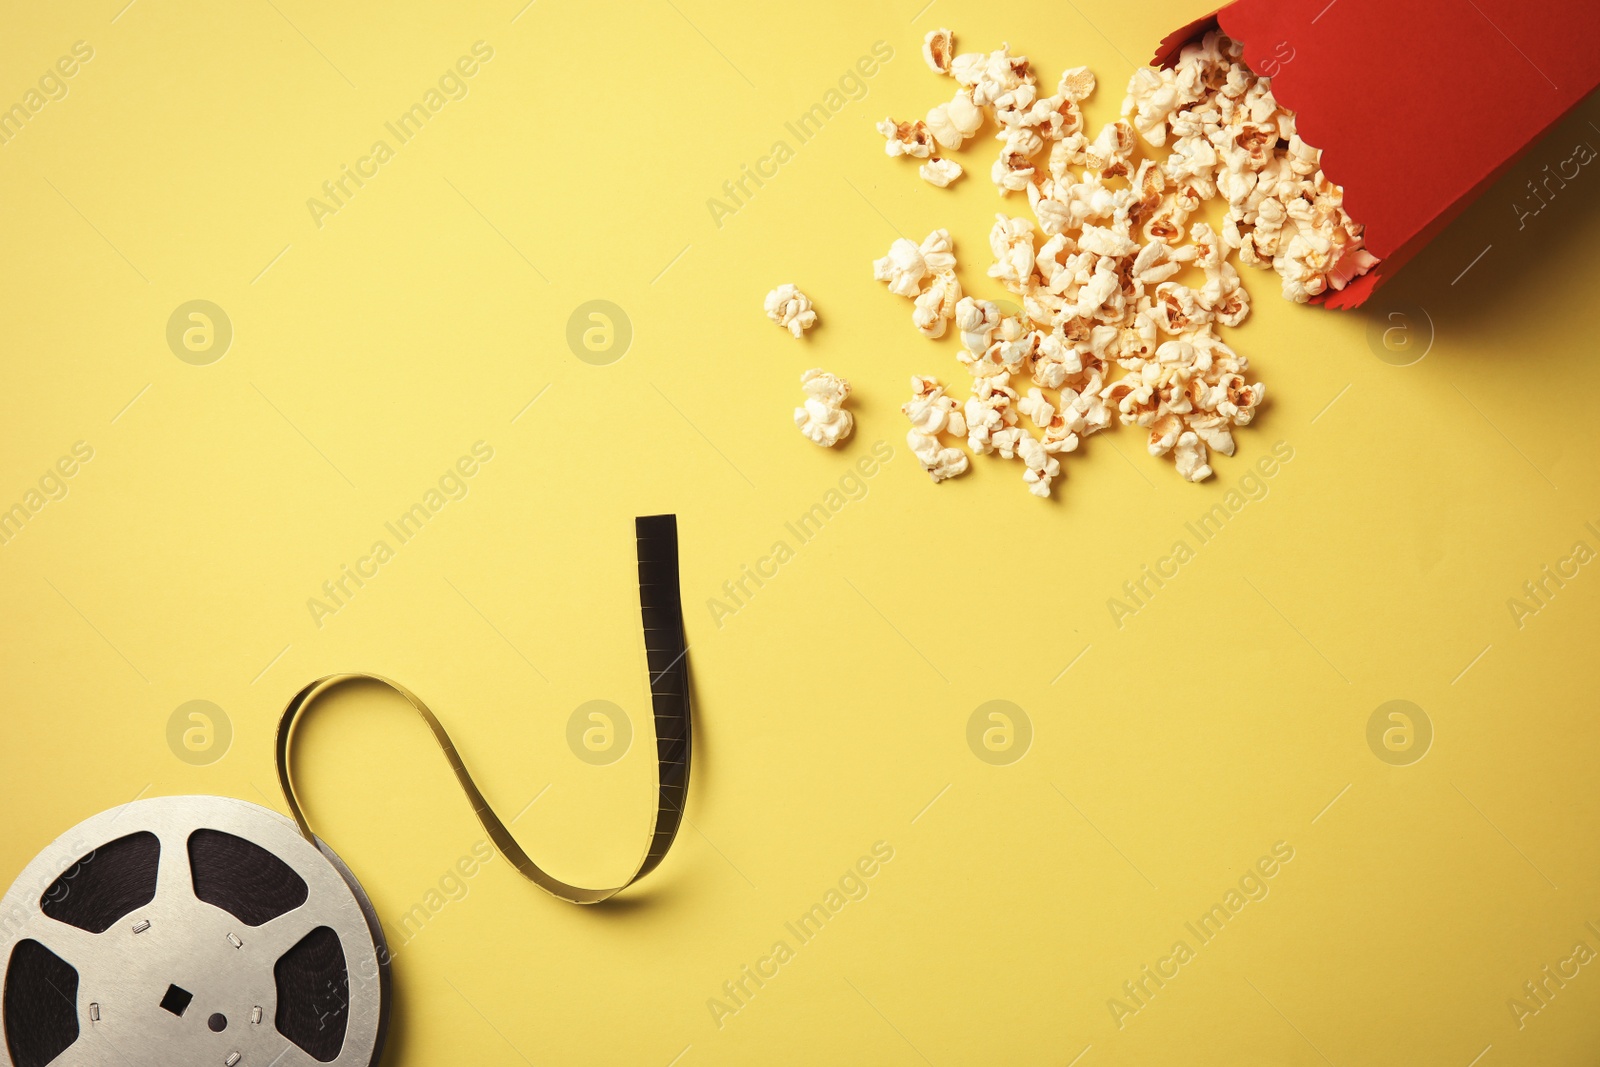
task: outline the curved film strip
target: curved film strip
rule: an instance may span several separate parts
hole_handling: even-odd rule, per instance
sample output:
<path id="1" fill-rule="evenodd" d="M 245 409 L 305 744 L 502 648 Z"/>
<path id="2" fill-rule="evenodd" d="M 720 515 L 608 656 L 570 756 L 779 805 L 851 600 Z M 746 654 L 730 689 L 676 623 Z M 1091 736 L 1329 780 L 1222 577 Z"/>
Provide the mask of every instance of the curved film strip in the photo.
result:
<path id="1" fill-rule="evenodd" d="M 639 589 L 657 749 L 657 804 L 648 845 L 634 873 L 619 886 L 598 889 L 569 885 L 546 872 L 529 857 L 483 796 L 441 722 L 421 699 L 398 682 L 372 674 L 350 673 L 327 676 L 310 683 L 290 701 L 279 722 L 276 747 L 277 772 L 290 812 L 306 839 L 316 840 L 295 791 L 290 755 L 297 719 L 328 691 L 351 682 L 373 682 L 389 687 L 407 700 L 427 724 L 495 848 L 526 878 L 558 898 L 583 905 L 606 900 L 653 870 L 667 854 L 681 824 L 689 781 L 692 736 L 688 686 L 687 645 L 682 617 L 676 520 L 672 514 L 636 518 Z"/>

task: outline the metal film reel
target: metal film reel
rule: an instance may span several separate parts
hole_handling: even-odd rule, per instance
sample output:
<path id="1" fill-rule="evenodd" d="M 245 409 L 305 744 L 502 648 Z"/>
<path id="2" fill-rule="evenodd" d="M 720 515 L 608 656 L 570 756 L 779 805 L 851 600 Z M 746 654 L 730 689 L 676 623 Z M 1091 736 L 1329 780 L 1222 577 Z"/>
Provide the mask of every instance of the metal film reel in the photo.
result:
<path id="1" fill-rule="evenodd" d="M 0 966 L 4 967 L 0 1067 L 158 1067 L 373 1067 L 381 1054 L 388 1013 L 388 955 L 376 914 L 352 874 L 325 845 L 313 846 L 288 818 L 251 803 L 209 795 L 142 799 L 82 821 L 35 857 L 0 902 Z"/>

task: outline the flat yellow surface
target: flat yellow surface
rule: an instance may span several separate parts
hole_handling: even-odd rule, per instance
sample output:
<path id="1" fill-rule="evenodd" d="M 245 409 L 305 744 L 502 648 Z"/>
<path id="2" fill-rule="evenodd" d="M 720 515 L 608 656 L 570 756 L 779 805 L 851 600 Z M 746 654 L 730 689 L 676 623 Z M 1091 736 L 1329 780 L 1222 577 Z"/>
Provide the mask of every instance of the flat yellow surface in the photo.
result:
<path id="1" fill-rule="evenodd" d="M 986 138 L 962 153 L 970 177 L 942 192 L 884 154 L 873 121 L 919 114 L 950 91 L 917 56 L 923 31 L 949 24 L 969 50 L 1010 40 L 1052 83 L 1062 67 L 1088 63 L 1102 78 L 1090 123 L 1114 117 L 1131 64 L 1202 4 L 857 2 L 762 8 L 698 0 L 368 5 L 100 1 L 10 8 L 0 40 L 0 106 L 22 101 L 80 40 L 91 52 L 2 146 L 0 503 L 27 516 L 0 548 L 7 714 L 0 764 L 0 883 L 72 823 L 138 795 L 214 792 L 281 807 L 270 759 L 275 716 L 294 690 L 324 672 L 369 669 L 401 679 L 432 704 L 529 850 L 568 880 L 619 878 L 639 851 L 651 797 L 650 739 L 631 549 L 635 514 L 677 513 L 699 735 L 689 823 L 663 868 L 611 907 L 581 909 L 549 899 L 496 859 L 467 880 L 450 873 L 482 836 L 418 721 L 373 692 L 332 700 L 306 728 L 300 762 L 313 821 L 363 879 L 396 947 L 391 1066 L 456 1064 L 1482 1064 L 1591 1064 L 1599 1042 L 1600 884 L 1596 791 L 1600 489 L 1592 438 L 1598 177 L 1588 168 L 1519 229 L 1515 198 L 1537 171 L 1599 141 L 1588 102 L 1361 314 L 1285 305 L 1269 276 L 1247 271 L 1257 310 L 1231 338 L 1268 385 L 1268 406 L 1209 484 L 1186 485 L 1128 429 L 1087 440 L 1047 504 L 1025 494 L 1019 465 L 985 457 L 967 477 L 933 487 L 905 448 L 901 405 L 912 372 L 963 382 L 953 339 L 924 341 L 868 269 L 896 235 L 951 229 L 969 291 L 1004 296 L 983 274 L 995 198 Z M 855 383 L 856 436 L 836 452 L 807 444 L 789 423 L 802 369 L 820 364 Z M 590 699 L 617 703 L 635 726 L 625 757 L 597 767 L 567 747 L 568 717 Z M 594 366 L 568 347 L 568 318 L 591 299 L 621 307 L 633 333 L 622 359 Z M 223 309 L 233 336 L 220 360 L 197 333 L 189 363 L 168 347 L 168 319 L 195 299 Z M 788 280 L 814 296 L 824 325 L 797 343 L 762 317 L 763 293 Z M 967 740 L 975 709 L 1009 700 L 1020 761 L 986 763 Z M 782 142 L 789 152 L 731 215 L 706 205 Z M 793 557 L 736 603 L 723 591 L 782 542 Z M 839 907 L 808 941 L 785 925 L 830 900 Z M 803 544 L 787 526 L 820 502 L 831 517 Z M 404 543 L 385 527 L 420 502 L 430 515 Z M 212 750 L 179 707 L 212 701 Z M 803 141 L 786 125 L 820 102 L 830 116 Z M 388 128 L 420 102 L 427 121 L 403 140 Z M 1368 721 L 1393 699 L 1416 706 L 1407 720 Z M 328 600 L 346 565 L 372 576 Z"/>

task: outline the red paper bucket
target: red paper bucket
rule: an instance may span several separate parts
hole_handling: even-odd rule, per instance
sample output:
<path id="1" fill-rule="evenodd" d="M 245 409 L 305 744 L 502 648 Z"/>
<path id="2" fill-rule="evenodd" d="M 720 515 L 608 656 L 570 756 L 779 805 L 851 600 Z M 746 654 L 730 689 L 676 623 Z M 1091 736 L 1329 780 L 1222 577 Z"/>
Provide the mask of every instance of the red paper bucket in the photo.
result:
<path id="1" fill-rule="evenodd" d="M 1313 299 L 1332 308 L 1355 308 L 1448 224 L 1554 124 L 1600 84 L 1600 3 L 1595 0 L 1309 0 L 1238 0 L 1166 36 L 1154 58 L 1156 66 L 1171 66 L 1184 44 L 1215 27 L 1243 45 L 1245 62 L 1254 72 L 1271 78 L 1274 97 L 1297 115 L 1297 131 L 1307 143 L 1321 149 L 1324 174 L 1344 188 L 1344 208 L 1364 228 L 1365 246 L 1381 262 L 1340 291 L 1330 290 Z"/>

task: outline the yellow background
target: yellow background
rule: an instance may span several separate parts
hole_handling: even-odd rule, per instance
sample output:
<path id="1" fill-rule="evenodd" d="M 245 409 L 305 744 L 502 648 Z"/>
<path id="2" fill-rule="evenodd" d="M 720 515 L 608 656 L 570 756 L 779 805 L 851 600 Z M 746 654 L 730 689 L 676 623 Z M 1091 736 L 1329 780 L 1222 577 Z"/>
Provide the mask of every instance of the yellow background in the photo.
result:
<path id="1" fill-rule="evenodd" d="M 16 101 L 79 39 L 95 55 L 1 152 L 1 502 L 9 507 L 79 440 L 95 455 L 0 553 L 8 705 L 0 768 L 0 871 L 12 872 L 78 819 L 137 796 L 209 791 L 281 807 L 270 762 L 276 713 L 298 686 L 328 671 L 373 670 L 399 678 L 435 707 L 504 816 L 533 853 L 568 880 L 619 878 L 642 845 L 652 770 L 632 553 L 633 515 L 676 511 L 699 730 L 689 822 L 663 868 L 612 906 L 582 909 L 549 899 L 496 860 L 407 942 L 394 927 L 481 837 L 422 727 L 396 700 L 359 692 L 330 702 L 306 729 L 301 761 L 312 820 L 359 874 L 397 945 L 391 1064 L 1441 1064 L 1587 1064 L 1600 1044 L 1600 972 L 1591 963 L 1520 1030 L 1506 1002 L 1600 925 L 1594 647 L 1600 574 L 1592 563 L 1519 628 L 1506 602 L 1600 524 L 1593 439 L 1596 175 L 1587 170 L 1519 230 L 1513 201 L 1528 177 L 1600 138 L 1587 103 L 1361 314 L 1286 305 L 1268 275 L 1246 272 L 1256 311 L 1231 338 L 1268 386 L 1268 405 L 1210 484 L 1186 485 L 1128 429 L 1087 440 L 1046 504 L 1025 494 L 1019 465 L 985 457 L 967 477 L 933 487 L 904 446 L 906 377 L 930 372 L 961 384 L 954 339 L 926 342 L 868 269 L 896 235 L 951 229 L 968 290 L 995 298 L 985 238 L 996 209 L 986 136 L 961 154 L 970 176 L 943 192 L 883 155 L 876 119 L 917 116 L 951 91 L 917 56 L 924 31 L 951 25 L 966 50 L 1012 42 L 1052 85 L 1062 67 L 1088 63 L 1102 78 L 1090 122 L 1114 117 L 1130 66 L 1200 5 L 860 2 L 765 7 L 682 0 L 329 6 L 286 0 L 220 5 L 106 1 L 11 8 L 0 50 L 0 102 Z M 495 458 L 339 612 L 316 626 L 305 604 L 480 439 Z M 1295 854 L 1219 936 L 1120 1029 L 1107 1005 L 1280 840 Z M 494 59 L 320 229 L 305 206 L 480 39 Z M 745 1006 L 718 1027 L 706 1005 L 880 840 L 895 858 Z M 1105 605 L 1281 440 L 1295 458 L 1120 629 Z M 880 440 L 894 457 L 755 597 L 718 627 L 706 606 Z M 812 447 L 790 425 L 801 370 L 819 364 L 854 382 L 855 438 L 836 452 Z M 589 699 L 614 700 L 634 717 L 635 745 L 610 767 L 581 763 L 564 742 L 568 715 Z M 166 347 L 167 317 L 193 298 L 224 307 L 236 336 L 220 362 L 192 367 Z M 567 348 L 567 317 L 591 298 L 624 308 L 635 337 L 620 362 L 592 367 Z M 1368 717 L 1391 698 L 1418 704 L 1435 730 L 1425 759 L 1391 767 L 1367 747 Z M 1024 708 L 1035 736 L 1019 763 L 987 765 L 966 744 L 972 710 L 997 698 Z M 225 709 L 232 747 L 207 766 L 181 761 L 167 742 L 173 709 L 199 698 Z M 881 40 L 894 55 L 808 144 L 784 131 Z M 705 202 L 782 137 L 795 157 L 718 228 Z M 763 293 L 788 280 L 813 295 L 823 326 L 797 343 L 762 317 Z M 1403 300 L 1415 304 L 1396 339 L 1432 348 L 1410 367 L 1380 361 L 1368 331 Z"/>

